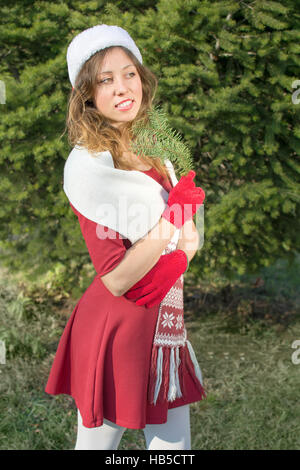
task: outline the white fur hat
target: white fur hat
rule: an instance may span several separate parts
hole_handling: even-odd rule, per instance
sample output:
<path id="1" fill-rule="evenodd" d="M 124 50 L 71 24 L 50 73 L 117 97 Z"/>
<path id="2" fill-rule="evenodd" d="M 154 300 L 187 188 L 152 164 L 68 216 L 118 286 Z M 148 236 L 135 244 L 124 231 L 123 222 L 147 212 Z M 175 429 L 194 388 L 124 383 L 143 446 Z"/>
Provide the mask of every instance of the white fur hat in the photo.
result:
<path id="1" fill-rule="evenodd" d="M 75 36 L 69 45 L 67 51 L 67 62 L 70 81 L 74 88 L 76 78 L 82 66 L 90 57 L 98 51 L 107 47 L 120 45 L 129 49 L 137 58 L 142 65 L 142 57 L 140 52 L 135 43 L 127 31 L 118 26 L 110 26 L 105 24 L 101 24 L 87 29 Z"/>

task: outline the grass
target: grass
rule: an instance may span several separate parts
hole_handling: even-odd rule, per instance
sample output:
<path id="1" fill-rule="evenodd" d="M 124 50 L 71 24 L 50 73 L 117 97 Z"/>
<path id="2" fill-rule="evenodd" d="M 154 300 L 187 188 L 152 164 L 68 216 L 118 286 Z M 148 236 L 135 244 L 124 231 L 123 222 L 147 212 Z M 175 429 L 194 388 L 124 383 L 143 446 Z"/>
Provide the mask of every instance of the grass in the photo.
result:
<path id="1" fill-rule="evenodd" d="M 244 275 L 229 285 L 225 279 L 215 277 L 196 287 L 192 274 L 186 279 L 185 298 L 186 328 L 203 373 L 207 396 L 205 400 L 191 404 L 192 450 L 217 449 L 248 449 L 287 450 L 300 448 L 300 407 L 299 403 L 300 365 L 292 363 L 292 342 L 300 338 L 300 322 L 298 306 L 298 282 L 300 270 L 300 262 L 290 270 L 282 260 L 275 265 L 260 272 L 260 282 Z M 34 289 L 18 283 L 6 271 L 1 271 L 0 286 L 0 339 L 5 341 L 7 352 L 6 364 L 0 364 L 0 450 L 75 449 L 77 422 L 76 408 L 72 398 L 66 395 L 50 396 L 45 393 L 44 389 L 59 339 L 69 315 L 78 299 L 63 299 L 55 289 L 50 289 L 52 297 L 40 288 Z M 118 450 L 146 449 L 143 431 L 126 429 Z"/>
<path id="2" fill-rule="evenodd" d="M 202 323 L 201 328 L 194 327 L 193 342 L 200 346 L 197 348 L 199 361 L 203 364 L 203 371 L 209 399 L 192 405 L 193 449 L 264 449 L 269 450 L 300 449 L 300 412 L 298 391 L 300 384 L 300 365 L 293 364 L 291 358 L 292 351 L 291 345 L 294 340 L 300 337 L 300 323 L 296 324 L 282 334 L 270 327 L 263 335 L 254 323 L 246 334 L 232 334 L 222 331 L 222 324 L 219 318 L 215 317 Z"/>

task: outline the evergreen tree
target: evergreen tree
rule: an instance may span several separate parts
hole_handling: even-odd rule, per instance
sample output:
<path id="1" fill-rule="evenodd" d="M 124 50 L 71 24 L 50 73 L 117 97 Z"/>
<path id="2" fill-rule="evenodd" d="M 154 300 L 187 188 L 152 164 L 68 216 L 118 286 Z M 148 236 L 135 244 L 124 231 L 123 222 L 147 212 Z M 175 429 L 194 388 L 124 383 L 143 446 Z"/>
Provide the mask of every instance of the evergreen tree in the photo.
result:
<path id="1" fill-rule="evenodd" d="M 204 245 L 189 268 L 200 276 L 217 270 L 228 276 L 237 273 L 254 272 L 281 257 L 292 259 L 299 249 L 299 171 L 299 154 L 300 144 L 299 115 L 300 105 L 292 97 L 296 91 L 292 84 L 300 78 L 299 56 L 300 18 L 296 3 L 291 0 L 275 1 L 202 1 L 198 0 L 120 1 L 17 1 L 9 3 L 0 0 L 2 15 L 0 61 L 0 79 L 5 83 L 6 103 L 0 105 L 1 116 L 0 125 L 0 199 L 1 262 L 14 270 L 26 271 L 34 276 L 50 271 L 61 275 L 66 285 L 78 285 L 85 263 L 91 263 L 80 231 L 62 188 L 63 167 L 70 150 L 64 130 L 68 98 L 71 88 L 67 72 L 66 49 L 74 35 L 86 28 L 102 23 L 119 25 L 130 33 L 140 48 L 144 62 L 158 75 L 159 87 L 155 104 L 160 105 L 168 117 L 170 126 L 181 134 L 192 152 L 197 184 L 206 191 Z"/>

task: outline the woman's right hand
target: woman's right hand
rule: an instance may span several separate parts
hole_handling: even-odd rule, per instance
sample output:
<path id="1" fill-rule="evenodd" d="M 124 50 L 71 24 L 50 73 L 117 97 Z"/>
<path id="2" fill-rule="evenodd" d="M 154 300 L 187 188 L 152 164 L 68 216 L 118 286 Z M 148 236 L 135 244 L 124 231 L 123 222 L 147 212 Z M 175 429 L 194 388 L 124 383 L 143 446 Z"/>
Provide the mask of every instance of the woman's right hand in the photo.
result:
<path id="1" fill-rule="evenodd" d="M 182 176 L 177 184 L 170 191 L 166 209 L 162 214 L 163 217 L 178 228 L 182 227 L 186 221 L 191 219 L 205 199 L 205 193 L 201 187 L 196 187 L 193 180 L 196 174 L 192 169 L 186 176 Z"/>

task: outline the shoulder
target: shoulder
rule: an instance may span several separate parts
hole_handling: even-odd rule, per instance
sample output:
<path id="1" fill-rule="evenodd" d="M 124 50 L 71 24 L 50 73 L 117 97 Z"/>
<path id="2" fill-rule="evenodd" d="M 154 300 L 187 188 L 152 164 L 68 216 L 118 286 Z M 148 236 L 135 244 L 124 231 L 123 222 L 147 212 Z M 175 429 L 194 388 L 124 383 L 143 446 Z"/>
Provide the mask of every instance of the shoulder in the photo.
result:
<path id="1" fill-rule="evenodd" d="M 79 145 L 75 145 L 67 157 L 65 164 L 65 171 L 69 168 L 78 167 L 92 167 L 95 165 L 102 165 L 110 167 L 114 167 L 114 163 L 110 151 L 91 152 L 86 148 Z"/>
<path id="2" fill-rule="evenodd" d="M 111 156 L 112 159 L 110 151 L 90 152 L 86 147 L 78 145 L 75 145 L 69 154 L 68 159 L 83 158 L 91 159 L 92 158 L 96 160 L 104 160 Z"/>

